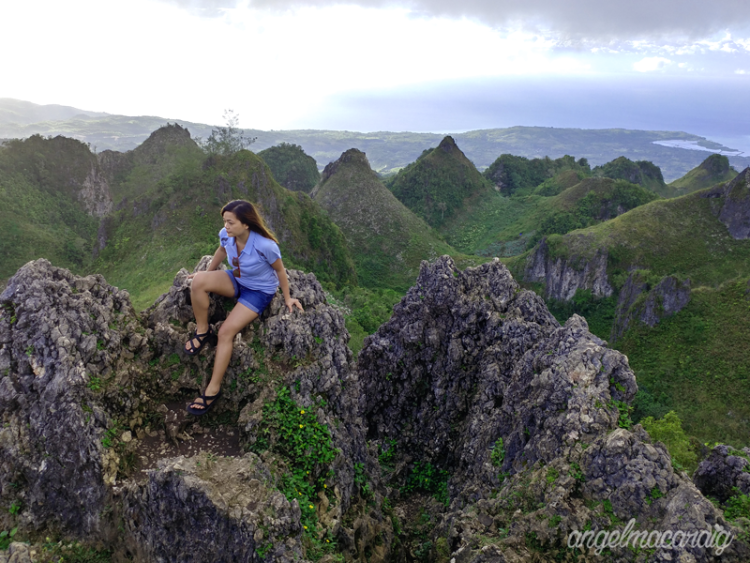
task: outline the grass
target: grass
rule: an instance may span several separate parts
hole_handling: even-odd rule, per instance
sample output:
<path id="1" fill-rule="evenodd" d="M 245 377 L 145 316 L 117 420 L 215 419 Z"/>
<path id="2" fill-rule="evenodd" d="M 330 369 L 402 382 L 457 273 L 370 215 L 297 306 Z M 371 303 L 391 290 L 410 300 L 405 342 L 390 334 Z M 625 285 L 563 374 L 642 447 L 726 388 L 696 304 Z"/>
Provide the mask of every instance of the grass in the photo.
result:
<path id="1" fill-rule="evenodd" d="M 356 274 L 350 252 L 340 231 L 311 199 L 303 194 L 294 194 L 276 184 L 264 163 L 249 151 L 241 151 L 232 157 L 216 159 L 213 166 L 198 169 L 187 165 L 160 182 L 130 206 L 118 212 L 109 222 L 107 233 L 108 243 L 93 266 L 94 271 L 102 273 L 109 283 L 128 290 L 137 309 L 147 306 L 170 286 L 176 272 L 183 267 L 191 270 L 203 255 L 214 253 L 218 245 L 218 233 L 221 228 L 220 208 L 226 201 L 236 198 L 250 199 L 259 205 L 267 222 L 279 238 L 285 266 L 315 272 L 319 280 L 335 287 L 356 282 Z M 222 197 L 204 195 L 216 192 L 216 185 L 223 186 Z M 148 211 L 137 214 L 131 210 L 140 207 Z"/>
<path id="2" fill-rule="evenodd" d="M 691 301 L 683 311 L 663 320 L 653 328 L 642 325 L 628 331 L 615 347 L 627 355 L 640 387 L 645 387 L 652 397 L 664 396 L 660 407 L 673 409 L 678 415 L 686 432 L 704 442 L 719 442 L 741 447 L 750 443 L 750 404 L 746 399 L 750 394 L 750 328 L 750 301 L 747 295 L 748 286 L 747 279 L 728 282 L 718 289 L 701 289 L 693 291 Z M 642 412 L 643 417 L 654 413 Z"/>
<path id="3" fill-rule="evenodd" d="M 404 292 L 415 283 L 422 260 L 432 260 L 444 254 L 459 255 L 440 235 L 394 197 L 371 169 L 363 153 L 351 149 L 336 164 L 334 173 L 325 173 L 315 192 L 315 201 L 328 211 L 330 217 L 341 229 L 354 253 L 359 284 L 369 288 L 384 288 Z"/>
<path id="4" fill-rule="evenodd" d="M 644 188 L 622 181 L 616 181 L 604 178 L 587 178 L 568 187 L 556 195 L 550 196 L 537 195 L 538 190 L 529 190 L 510 197 L 505 197 L 494 191 L 470 201 L 442 231 L 448 241 L 460 251 L 485 256 L 511 256 L 521 254 L 545 234 L 560 233 L 598 223 L 616 214 L 618 207 L 627 210 L 654 200 L 657 196 Z M 565 182 L 570 171 L 565 171 L 560 176 L 560 183 Z"/>

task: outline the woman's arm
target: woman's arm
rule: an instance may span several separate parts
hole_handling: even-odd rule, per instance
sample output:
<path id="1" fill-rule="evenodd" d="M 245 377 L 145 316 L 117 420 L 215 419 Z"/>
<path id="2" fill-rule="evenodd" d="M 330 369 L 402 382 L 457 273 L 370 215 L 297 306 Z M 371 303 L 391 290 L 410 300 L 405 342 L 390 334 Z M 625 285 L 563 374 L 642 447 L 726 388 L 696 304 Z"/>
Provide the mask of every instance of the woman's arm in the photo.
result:
<path id="1" fill-rule="evenodd" d="M 284 297 L 285 303 L 291 313 L 293 309 L 293 305 L 296 305 L 302 312 L 303 309 L 300 303 L 297 299 L 291 298 L 289 288 L 288 278 L 281 258 L 278 258 L 271 266 L 276 272 L 278 276 L 281 289 Z"/>
<path id="2" fill-rule="evenodd" d="M 227 255 L 225 247 L 219 246 L 215 252 L 213 257 L 207 269 L 209 271 L 217 270 L 222 262 L 226 259 Z M 193 273 L 188 276 L 188 279 L 191 279 L 197 274 Z"/>

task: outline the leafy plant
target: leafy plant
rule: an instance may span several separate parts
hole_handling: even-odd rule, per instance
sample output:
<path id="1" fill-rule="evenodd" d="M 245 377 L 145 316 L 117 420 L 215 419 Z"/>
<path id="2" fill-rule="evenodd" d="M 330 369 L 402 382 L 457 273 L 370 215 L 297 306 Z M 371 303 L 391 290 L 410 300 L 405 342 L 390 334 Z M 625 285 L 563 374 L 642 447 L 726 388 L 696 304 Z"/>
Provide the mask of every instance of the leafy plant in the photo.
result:
<path id="1" fill-rule="evenodd" d="M 205 141 L 201 143 L 202 148 L 210 155 L 214 155 L 229 156 L 241 150 L 246 148 L 255 142 L 256 138 L 245 136 L 243 131 L 238 128 L 239 122 L 239 117 L 232 109 L 226 109 L 223 115 L 225 126 L 218 126 L 213 128 L 211 134 Z"/>
<path id="2" fill-rule="evenodd" d="M 308 536 L 316 538 L 317 518 L 313 501 L 319 491 L 327 488 L 326 479 L 329 474 L 327 467 L 336 457 L 328 427 L 317 422 L 315 412 L 319 406 L 324 406 L 323 402 L 309 409 L 300 406 L 293 400 L 287 387 L 282 387 L 278 391 L 275 401 L 264 404 L 263 417 L 259 429 L 259 437 L 252 449 L 258 451 L 268 449 L 284 457 L 287 461 L 290 471 L 281 475 L 279 488 L 291 502 L 295 498 L 300 505 L 303 528 Z"/>
<path id="3" fill-rule="evenodd" d="M 438 469 L 428 462 L 416 462 L 413 466 L 406 480 L 406 484 L 401 487 L 401 491 L 406 494 L 417 491 L 421 491 L 430 494 L 437 500 L 446 506 L 449 504 L 448 485 L 449 474 L 447 471 Z"/>
<path id="4" fill-rule="evenodd" d="M 689 437 L 683 430 L 681 420 L 675 411 L 670 411 L 661 419 L 656 420 L 650 416 L 640 421 L 642 425 L 654 440 L 663 442 L 666 446 L 672 458 L 674 464 L 691 472 L 697 467 L 697 454 L 692 450 Z"/>
<path id="5" fill-rule="evenodd" d="M 9 531 L 5 530 L 0 532 L 0 550 L 8 550 L 9 546 L 17 532 L 17 527 Z"/>
<path id="6" fill-rule="evenodd" d="M 504 461 L 505 453 L 503 438 L 501 437 L 496 440 L 493 446 L 491 454 L 491 461 L 494 467 L 500 467 Z"/>

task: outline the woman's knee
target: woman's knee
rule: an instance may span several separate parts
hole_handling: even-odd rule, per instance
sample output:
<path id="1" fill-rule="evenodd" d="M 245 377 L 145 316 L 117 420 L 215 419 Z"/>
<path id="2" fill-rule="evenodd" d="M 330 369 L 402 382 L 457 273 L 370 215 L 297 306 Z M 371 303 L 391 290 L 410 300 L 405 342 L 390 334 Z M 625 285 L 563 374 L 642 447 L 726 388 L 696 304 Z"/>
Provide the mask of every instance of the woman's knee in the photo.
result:
<path id="1" fill-rule="evenodd" d="M 221 340 L 229 340 L 229 341 L 233 340 L 236 335 L 239 331 L 234 327 L 225 322 L 220 328 L 218 334 L 218 338 Z"/>

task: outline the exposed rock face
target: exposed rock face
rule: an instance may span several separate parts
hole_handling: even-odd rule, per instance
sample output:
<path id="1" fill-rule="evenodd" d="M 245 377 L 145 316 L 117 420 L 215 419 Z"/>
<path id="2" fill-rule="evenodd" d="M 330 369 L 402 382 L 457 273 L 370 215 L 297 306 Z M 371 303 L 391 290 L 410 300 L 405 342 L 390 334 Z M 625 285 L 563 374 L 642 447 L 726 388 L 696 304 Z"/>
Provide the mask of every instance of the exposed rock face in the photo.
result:
<path id="1" fill-rule="evenodd" d="M 715 447 L 707 458 L 700 463 L 693 476 L 693 481 L 704 495 L 716 498 L 723 503 L 736 494 L 750 495 L 750 447 L 739 451 L 727 445 L 720 445 Z"/>
<path id="2" fill-rule="evenodd" d="M 615 320 L 612 327 L 611 340 L 614 341 L 619 338 L 636 322 L 641 322 L 651 327 L 655 326 L 663 318 L 679 312 L 689 303 L 690 299 L 691 284 L 689 279 L 681 281 L 674 276 L 665 276 L 655 287 L 650 288 L 643 275 L 635 271 L 629 275 L 619 294 Z"/>
<path id="3" fill-rule="evenodd" d="M 578 289 L 591 290 L 595 297 L 608 297 L 612 295 L 613 289 L 609 283 L 607 275 L 607 255 L 606 250 L 600 250 L 590 259 L 567 258 L 550 256 L 549 248 L 544 238 L 529 258 L 524 273 L 524 280 L 528 282 L 543 282 L 545 286 L 545 294 L 547 298 L 565 301 L 572 299 Z"/>
<path id="4" fill-rule="evenodd" d="M 750 168 L 746 168 L 731 181 L 707 191 L 700 197 L 718 199 L 722 204 L 716 204 L 713 208 L 720 221 L 726 225 L 732 237 L 739 240 L 750 238 Z"/>
<path id="5" fill-rule="evenodd" d="M 288 501 L 274 485 L 276 479 L 256 455 L 249 453 L 241 458 L 214 458 L 206 456 L 165 460 L 159 470 L 151 473 L 147 484 L 142 487 L 130 482 L 123 492 L 122 514 L 131 549 L 140 561 L 169 562 L 202 561 L 239 561 L 246 562 L 267 560 L 283 562 L 303 560 L 302 535 L 299 504 Z"/>
<path id="6" fill-rule="evenodd" d="M 585 320 L 575 315 L 561 328 L 535 294 L 520 289 L 499 261 L 459 273 L 448 256 L 429 266 L 425 264 L 416 285 L 394 309 L 393 317 L 365 342 L 359 361 L 363 409 L 370 439 L 393 445 L 397 461 L 391 480 L 402 483 L 415 463 L 428 463 L 449 473 L 450 508 L 432 532 L 433 555 L 460 561 L 529 561 L 533 556 L 528 547 L 530 538 L 551 557 L 571 555 L 565 537 L 593 522 L 594 529 L 610 528 L 633 517 L 641 529 L 712 530 L 715 525 L 730 531 L 722 516 L 685 476 L 673 472 L 670 456 L 662 444 L 654 444 L 639 425 L 628 430 L 623 410 L 636 392 L 635 379 L 623 354 L 607 349 L 602 341 L 588 332 Z M 708 561 L 711 555 L 702 549 L 686 547 L 679 552 L 685 561 Z M 728 560 L 741 561 L 750 551 L 739 543 L 723 553 Z M 632 551 L 617 548 L 607 561 L 632 561 Z M 673 561 L 670 549 L 658 551 L 653 561 Z M 488 551 L 482 538 L 498 546 Z"/>
<path id="7" fill-rule="evenodd" d="M 589 334 L 584 320 L 577 315 L 561 328 L 535 293 L 521 290 L 506 268 L 498 261 L 458 273 L 451 259 L 445 256 L 429 267 L 424 266 L 416 285 L 394 309 L 394 317 L 366 341 L 359 360 L 365 414 L 371 438 L 397 440 L 400 449 L 413 456 L 457 470 L 454 487 L 456 496 L 472 495 L 472 484 L 487 493 L 497 482 L 497 470 L 490 462 L 490 452 L 497 439 L 503 438 L 506 451 L 502 471 L 518 472 L 540 460 L 548 462 L 569 450 L 577 441 L 593 437 L 616 424 L 617 412 L 605 408 L 593 409 L 578 394 L 599 392 L 602 406 L 613 399 L 630 400 L 636 392 L 635 380 L 622 355 L 604 348 L 602 341 Z"/>
<path id="8" fill-rule="evenodd" d="M 78 197 L 89 214 L 98 217 L 102 217 L 108 214 L 112 211 L 113 203 L 108 183 L 103 173 L 93 166 L 90 172 L 85 179 Z"/>
<path id="9" fill-rule="evenodd" d="M 137 460 L 147 436 L 159 436 L 149 424 L 166 414 L 164 439 L 189 441 L 198 424 L 175 415 L 162 402 L 191 400 L 204 384 L 215 354 L 213 347 L 190 359 L 181 354 L 192 326 L 187 271 L 179 272 L 170 291 L 137 320 L 125 292 L 107 285 L 101 276 L 77 277 L 42 260 L 27 264 L 11 279 L 0 300 L 0 413 L 0 501 L 22 503 L 20 515 L 0 514 L 0 527 L 99 541 L 135 562 L 304 561 L 333 541 L 347 562 L 378 563 L 397 561 L 516 562 L 570 557 L 566 537 L 575 531 L 615 529 L 635 518 L 639 530 L 731 530 L 723 516 L 684 475 L 674 472 L 666 448 L 627 421 L 627 405 L 637 388 L 625 357 L 588 332 L 585 321 L 576 315 L 561 327 L 533 292 L 522 291 L 499 260 L 459 273 L 448 256 L 432 264 L 424 263 L 417 283 L 394 309 L 393 318 L 368 339 L 355 369 L 341 312 L 328 305 L 313 275 L 289 270 L 290 290 L 306 311 L 289 313 L 278 296 L 259 320 L 238 334 L 220 400 L 208 416 L 227 421 L 245 452 L 228 457 L 206 454 L 164 457 L 144 473 L 128 473 L 121 461 L 131 455 Z M 301 505 L 302 492 L 288 485 L 308 478 L 289 455 L 273 445 L 297 428 L 269 426 L 266 409 L 281 396 L 291 398 L 294 410 L 330 433 L 331 461 L 311 465 L 326 482 Z M 424 494 L 399 489 L 410 480 L 417 463 L 446 478 L 447 507 Z M 696 546 L 649 553 L 648 561 L 711 561 L 714 553 Z M 402 543 L 397 517 L 423 520 L 428 519 L 418 531 L 419 545 Z M 742 563 L 750 560 L 748 545 L 736 538 L 720 561 Z M 229 302 L 215 298 L 209 314 L 216 330 L 228 312 Z M 638 561 L 632 550 L 617 548 L 593 561 Z M 391 448 L 392 470 L 380 465 L 377 458 L 386 444 Z M 302 518 L 314 515 L 314 530 L 306 530 Z M 30 553 L 14 547 L 14 563 Z M 299 444 L 305 458 L 318 456 Z"/>
<path id="10" fill-rule="evenodd" d="M 110 378 L 124 386 L 130 384 L 128 371 L 123 365 L 124 360 L 140 349 L 141 339 L 135 332 L 135 318 L 127 293 L 109 285 L 98 275 L 81 278 L 42 259 L 25 264 L 9 282 L 0 299 L 3 310 L 0 322 L 0 404 L 4 425 L 0 433 L 0 481 L 4 498 L 12 495 L 26 507 L 23 515 L 26 525 L 47 527 L 80 537 L 99 533 L 111 470 L 108 451 L 102 446 L 102 438 L 115 413 L 126 418 L 138 402 L 138 396 L 100 397 L 93 391 Z M 19 487 L 16 493 L 8 486 L 15 482 Z"/>

